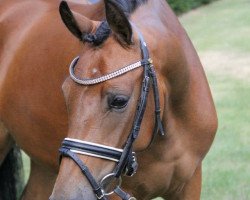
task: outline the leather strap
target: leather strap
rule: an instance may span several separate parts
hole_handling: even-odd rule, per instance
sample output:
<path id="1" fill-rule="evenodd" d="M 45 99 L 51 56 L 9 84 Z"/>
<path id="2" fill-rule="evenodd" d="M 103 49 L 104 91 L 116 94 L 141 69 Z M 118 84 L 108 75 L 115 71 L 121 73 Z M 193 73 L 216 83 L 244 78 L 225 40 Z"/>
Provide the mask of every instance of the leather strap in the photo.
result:
<path id="1" fill-rule="evenodd" d="M 102 191 L 102 189 L 96 181 L 94 177 L 92 175 L 88 168 L 75 153 L 71 152 L 70 149 L 63 147 L 62 146 L 59 150 L 60 154 L 61 152 L 61 156 L 63 156 L 70 157 L 79 167 L 84 175 L 85 175 L 93 189 L 94 192 L 99 200 L 107 200 L 107 199 L 104 195 Z"/>
<path id="2" fill-rule="evenodd" d="M 121 197 L 122 200 L 137 200 L 135 198 L 131 196 L 127 193 L 123 191 L 120 187 L 115 187 L 117 188 L 113 191 L 120 197 Z"/>
<path id="3" fill-rule="evenodd" d="M 121 157 L 122 151 L 119 151 L 117 150 L 94 145 L 83 143 L 78 142 L 74 141 L 69 141 L 65 139 L 62 143 L 62 147 L 66 147 L 72 150 L 78 151 L 86 154 L 86 155 L 91 154 L 91 156 L 98 157 L 115 161 L 119 161 L 120 157 Z"/>
<path id="4" fill-rule="evenodd" d="M 142 62 L 141 62 L 144 68 L 144 76 L 142 85 L 140 98 L 138 102 L 137 108 L 134 121 L 131 132 L 128 138 L 122 155 L 118 164 L 115 169 L 114 173 L 116 174 L 116 177 L 119 177 L 124 169 L 126 164 L 129 157 L 130 152 L 132 151 L 132 147 L 135 140 L 138 136 L 146 107 L 147 99 L 149 91 L 150 84 L 150 80 L 151 80 L 153 87 L 154 96 L 155 104 L 155 126 L 153 135 L 150 144 L 152 143 L 153 139 L 158 132 L 162 135 L 164 135 L 164 132 L 162 122 L 160 118 L 160 108 L 159 95 L 156 75 L 153 66 L 149 57 L 149 54 L 147 46 L 145 41 L 141 33 L 134 24 L 132 24 L 137 31 L 138 35 L 140 39 L 140 45 L 142 53 Z"/>

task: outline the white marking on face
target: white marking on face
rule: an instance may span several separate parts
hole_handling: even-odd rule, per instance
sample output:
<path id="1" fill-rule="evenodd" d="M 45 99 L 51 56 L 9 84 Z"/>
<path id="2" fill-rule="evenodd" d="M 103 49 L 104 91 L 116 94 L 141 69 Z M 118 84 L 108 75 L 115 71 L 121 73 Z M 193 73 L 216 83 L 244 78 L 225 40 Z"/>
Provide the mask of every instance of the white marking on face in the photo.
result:
<path id="1" fill-rule="evenodd" d="M 92 71 L 93 74 L 97 73 L 97 69 L 95 68 L 93 68 Z"/>

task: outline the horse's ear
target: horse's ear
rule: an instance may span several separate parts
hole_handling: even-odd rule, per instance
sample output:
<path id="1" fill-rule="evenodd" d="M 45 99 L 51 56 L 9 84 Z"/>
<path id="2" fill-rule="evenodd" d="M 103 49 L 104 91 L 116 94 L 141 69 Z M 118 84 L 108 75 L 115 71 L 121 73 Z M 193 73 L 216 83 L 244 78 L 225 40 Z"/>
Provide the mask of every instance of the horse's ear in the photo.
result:
<path id="1" fill-rule="evenodd" d="M 59 9 L 60 14 L 63 21 L 66 26 L 72 34 L 82 41 L 85 34 L 89 33 L 92 31 L 93 27 L 93 22 L 87 18 L 78 13 L 74 12 L 71 11 L 66 1 L 62 1 L 60 4 Z"/>
<path id="2" fill-rule="evenodd" d="M 131 44 L 132 42 L 132 28 L 129 21 L 127 17 L 120 7 L 116 4 L 114 0 L 104 0 L 105 4 L 106 18 L 109 25 L 112 30 L 116 35 L 116 36 L 124 42 L 128 44 Z"/>

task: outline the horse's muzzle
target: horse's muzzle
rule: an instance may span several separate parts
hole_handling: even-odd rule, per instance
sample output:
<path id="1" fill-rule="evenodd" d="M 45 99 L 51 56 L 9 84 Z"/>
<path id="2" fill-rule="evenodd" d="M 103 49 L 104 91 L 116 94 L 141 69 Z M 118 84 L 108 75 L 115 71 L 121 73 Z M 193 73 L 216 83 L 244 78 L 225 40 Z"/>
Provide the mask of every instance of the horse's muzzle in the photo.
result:
<path id="1" fill-rule="evenodd" d="M 61 194 L 57 195 L 58 194 L 54 195 L 52 194 L 49 198 L 49 200 L 97 200 L 97 198 L 92 192 L 90 193 L 86 193 L 79 195 L 65 195 Z"/>

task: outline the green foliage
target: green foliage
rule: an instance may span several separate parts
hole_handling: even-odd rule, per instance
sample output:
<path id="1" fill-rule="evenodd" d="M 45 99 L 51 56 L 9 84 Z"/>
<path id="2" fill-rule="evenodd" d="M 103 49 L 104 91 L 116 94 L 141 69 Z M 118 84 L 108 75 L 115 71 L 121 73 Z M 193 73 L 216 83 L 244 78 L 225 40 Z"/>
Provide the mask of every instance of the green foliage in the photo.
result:
<path id="1" fill-rule="evenodd" d="M 188 11 L 194 8 L 196 8 L 202 5 L 207 4 L 213 1 L 216 1 L 214 0 L 167 0 L 167 1 L 174 11 L 178 14 L 180 14 Z"/>

